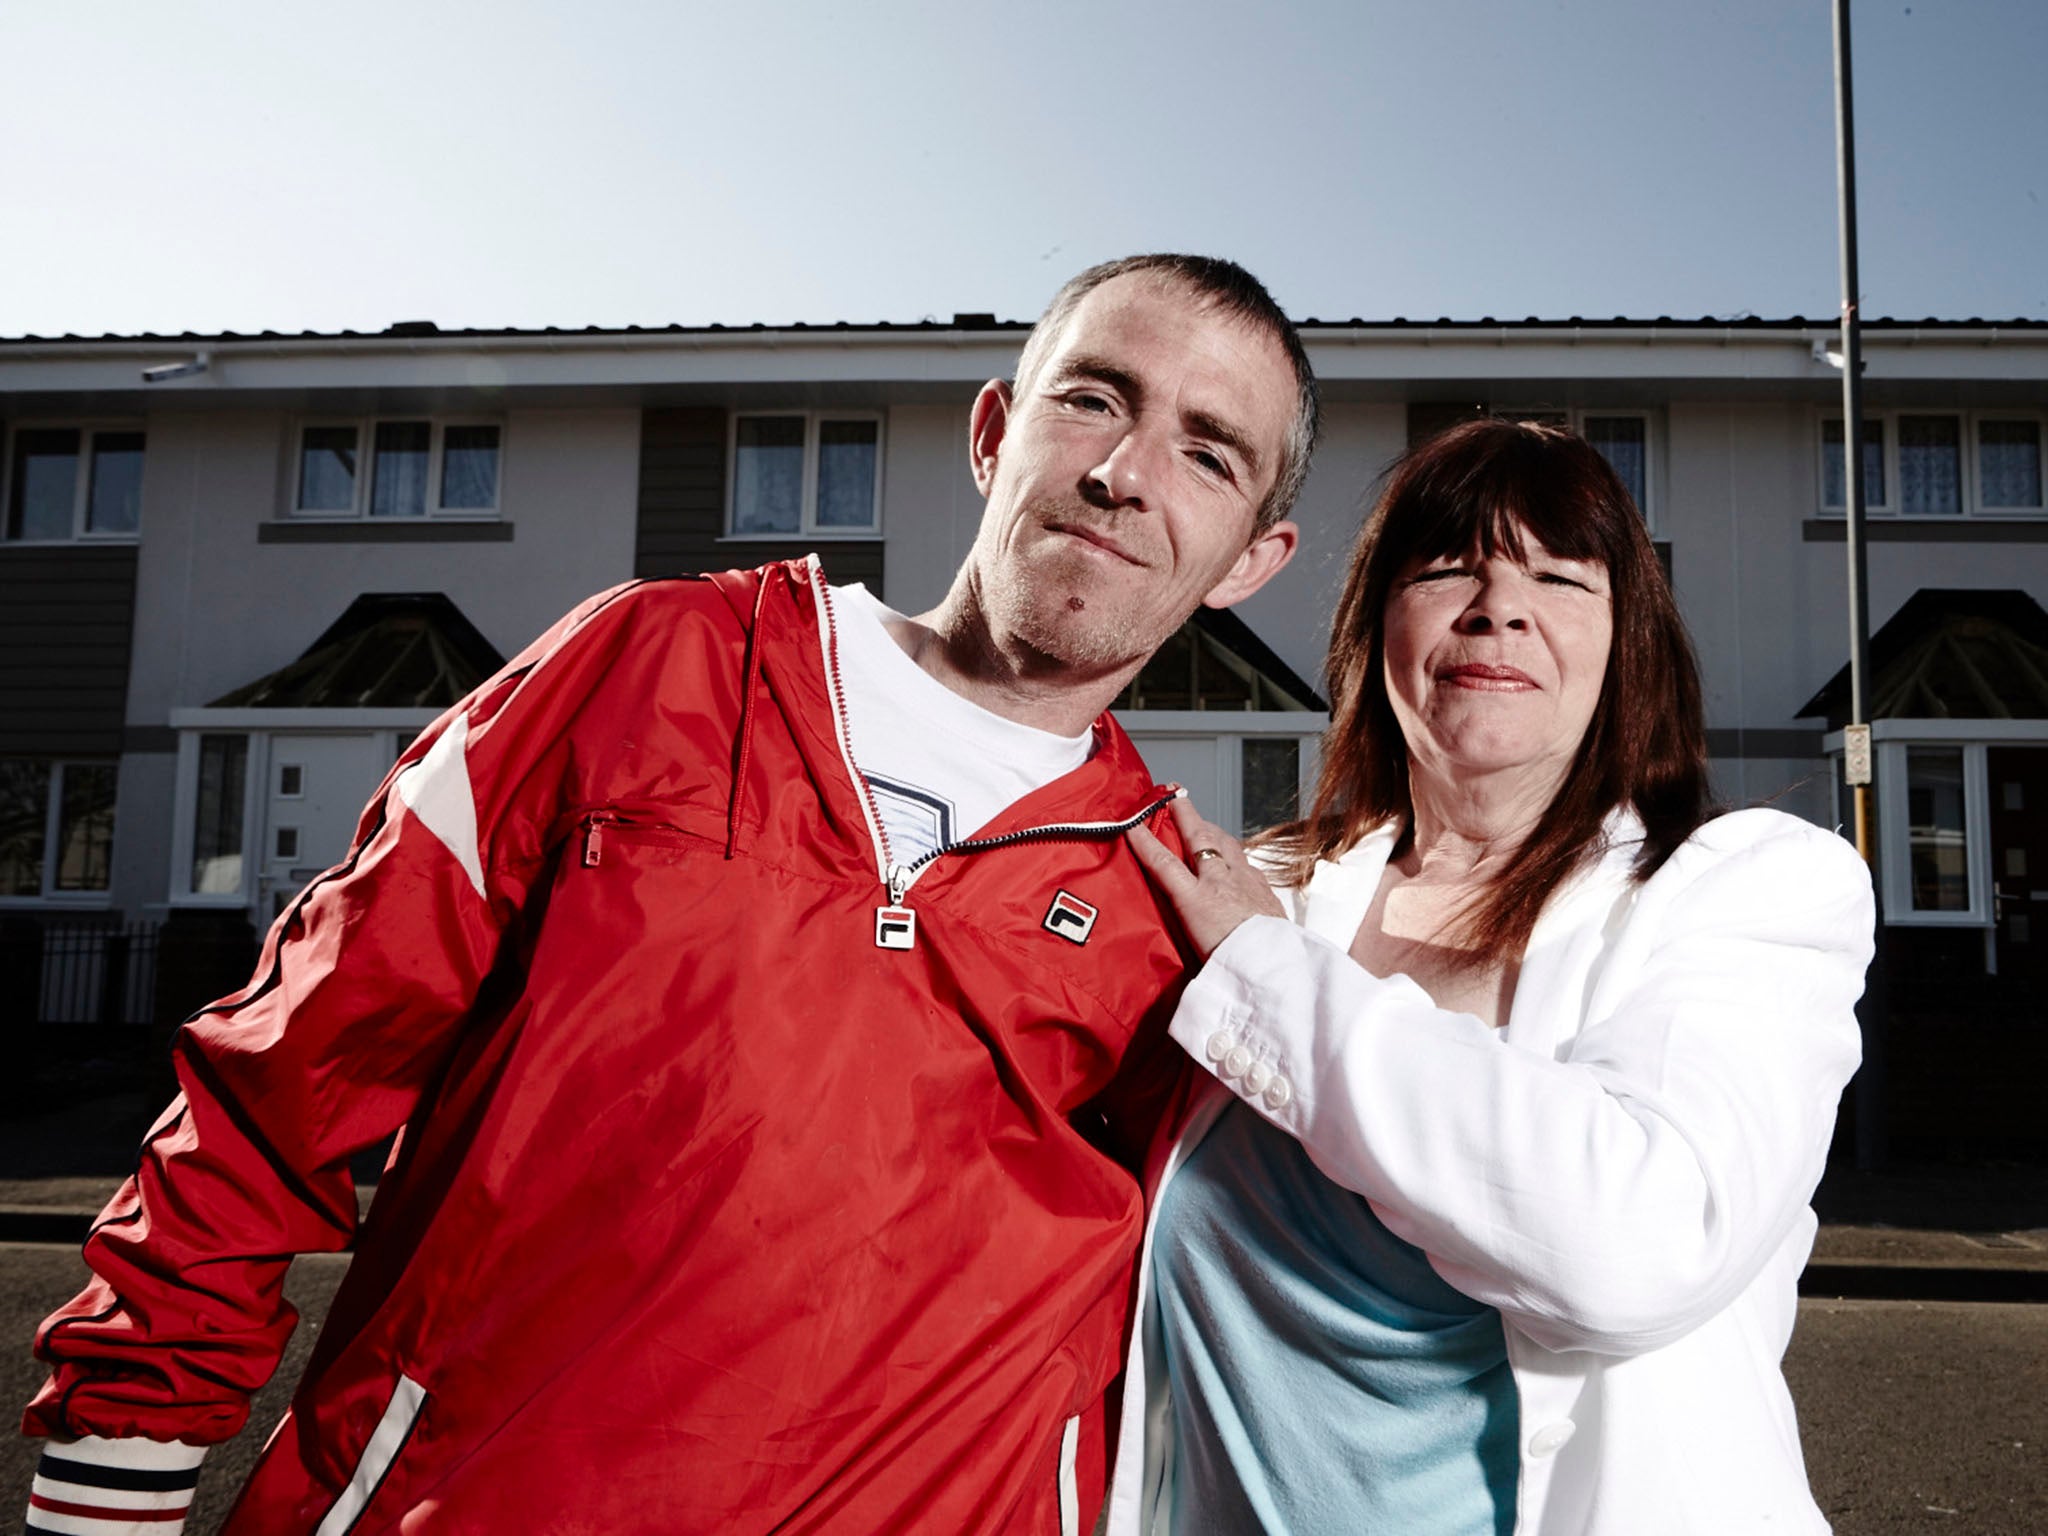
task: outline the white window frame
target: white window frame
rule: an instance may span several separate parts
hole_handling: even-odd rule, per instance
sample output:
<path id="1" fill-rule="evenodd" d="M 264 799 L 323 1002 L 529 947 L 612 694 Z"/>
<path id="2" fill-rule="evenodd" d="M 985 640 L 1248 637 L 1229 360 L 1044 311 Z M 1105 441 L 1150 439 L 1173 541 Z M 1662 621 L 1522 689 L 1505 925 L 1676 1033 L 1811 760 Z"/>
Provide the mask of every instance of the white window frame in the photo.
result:
<path id="1" fill-rule="evenodd" d="M 62 783 L 64 771 L 71 767 L 103 768 L 111 766 L 116 769 L 117 827 L 118 835 L 118 759 L 79 757 L 46 757 L 26 752 L 7 756 L 48 763 L 50 771 L 45 808 L 42 883 L 39 895 L 0 895 L 0 910 L 40 909 L 99 910 L 110 907 L 113 876 L 111 844 L 109 858 L 109 888 L 93 891 L 65 891 L 55 888 L 54 879 L 61 852 Z"/>
<path id="2" fill-rule="evenodd" d="M 1883 459 L 1887 500 L 1881 503 L 1866 500 L 1866 514 L 1882 518 L 1907 517 L 1899 502 L 1899 418 L 1941 415 L 1959 421 L 1960 501 L 1958 514 L 1909 514 L 1916 521 L 1960 522 L 1969 519 L 1988 521 L 2036 521 L 2048 519 L 2048 412 L 2019 409 L 1963 409 L 1950 406 L 1908 406 L 1864 409 L 1864 418 L 1882 422 L 1885 437 Z M 2042 444 L 2044 491 L 2043 505 L 2029 508 L 1995 508 L 1983 506 L 1980 483 L 1979 424 L 1988 421 L 2025 421 L 2035 424 Z M 1813 427 L 1814 457 L 1814 500 L 1821 518 L 1847 518 L 1847 506 L 1826 502 L 1826 426 L 1845 421 L 1840 410 L 1818 410 Z"/>
<path id="3" fill-rule="evenodd" d="M 883 538 L 883 494 L 886 430 L 884 413 L 877 411 L 825 409 L 768 409 L 731 410 L 728 415 L 725 506 L 722 541 L 751 543 L 786 542 L 792 540 L 871 541 Z M 742 418 L 800 418 L 806 423 L 799 529 L 788 531 L 736 531 L 738 430 Z M 816 514 L 820 425 L 839 421 L 872 422 L 876 429 L 875 477 L 873 492 L 874 521 L 863 528 L 819 527 Z"/>
<path id="4" fill-rule="evenodd" d="M 189 715 L 221 716 L 231 713 L 223 711 L 173 711 L 173 726 L 180 729 L 174 787 L 171 868 L 168 892 L 171 905 L 216 908 L 252 906 L 255 874 L 262 860 L 254 856 L 256 839 L 260 836 L 260 796 L 253 790 L 268 784 L 269 760 L 266 734 L 234 723 L 180 726 L 181 719 Z M 232 892 L 196 892 L 191 882 L 202 735 L 240 735 L 248 736 L 241 813 L 241 887 Z"/>
<path id="5" fill-rule="evenodd" d="M 1487 414 L 1507 418 L 1559 422 L 1583 437 L 1585 420 L 1589 417 L 1608 418 L 1632 418 L 1643 422 L 1645 455 L 1644 474 L 1644 493 L 1640 510 L 1647 530 L 1654 536 L 1660 531 L 1660 494 L 1661 450 L 1658 412 L 1644 406 L 1562 406 L 1551 404 L 1521 403 L 1489 406 Z"/>
<path id="6" fill-rule="evenodd" d="M 2048 518 L 2048 412 L 2004 409 L 1985 409 L 1967 413 L 1965 482 L 1970 491 L 1968 506 L 1971 515 L 1998 520 Z M 1981 489 L 1981 447 L 1978 431 L 1980 424 L 1994 421 L 2024 421 L 2035 425 L 2041 454 L 2042 504 L 2034 507 L 1990 507 L 1983 504 Z"/>
<path id="7" fill-rule="evenodd" d="M 141 419 L 90 419 L 16 420 L 6 423 L 4 433 L 0 433 L 0 547 L 49 547 L 77 544 L 135 544 L 140 538 L 141 511 L 138 507 L 138 528 L 131 531 L 101 531 L 88 529 L 93 441 L 100 435 L 138 433 L 144 436 L 144 457 L 148 452 L 148 427 Z M 14 490 L 12 482 L 16 435 L 23 431 L 59 431 L 74 430 L 82 435 L 74 487 L 71 534 L 60 538 L 10 538 L 6 532 Z"/>
<path id="8" fill-rule="evenodd" d="M 1880 857 L 1890 926 L 1983 927 L 1991 923 L 1991 908 L 1987 817 L 1988 807 L 1985 743 L 1916 739 L 1878 742 Z M 1961 751 L 1967 908 L 1959 911 L 1920 911 L 1912 906 L 1908 752 L 1918 747 Z"/>
<path id="9" fill-rule="evenodd" d="M 1886 927 L 1968 927 L 1981 929 L 1985 936 L 1987 969 L 1995 969 L 1996 925 L 1989 820 L 1988 748 L 1995 745 L 2048 745 L 2048 720 L 1884 719 L 1872 723 L 1876 775 L 1880 878 Z M 1959 747 L 1963 750 L 1967 909 L 1959 912 L 1920 912 L 1911 907 L 1907 750 L 1912 747 Z M 1833 758 L 1843 752 L 1843 734 L 1837 730 L 1824 737 L 1824 750 Z M 1838 820 L 1847 813 L 1839 768 L 1833 776 Z"/>
<path id="10" fill-rule="evenodd" d="M 286 519 L 295 522 L 363 522 L 378 526 L 394 526 L 427 521 L 500 521 L 508 458 L 508 432 L 503 418 L 481 415 L 385 412 L 370 416 L 307 416 L 294 421 L 288 442 L 284 510 Z M 427 479 L 429 497 L 422 517 L 375 517 L 369 511 L 374 478 L 375 428 L 381 424 L 422 422 L 430 427 Z M 488 426 L 498 431 L 496 499 L 489 508 L 445 508 L 440 505 L 445 434 L 449 428 Z M 349 509 L 305 509 L 299 505 L 303 475 L 304 435 L 309 429 L 344 428 L 354 429 L 356 462 L 352 503 Z"/>

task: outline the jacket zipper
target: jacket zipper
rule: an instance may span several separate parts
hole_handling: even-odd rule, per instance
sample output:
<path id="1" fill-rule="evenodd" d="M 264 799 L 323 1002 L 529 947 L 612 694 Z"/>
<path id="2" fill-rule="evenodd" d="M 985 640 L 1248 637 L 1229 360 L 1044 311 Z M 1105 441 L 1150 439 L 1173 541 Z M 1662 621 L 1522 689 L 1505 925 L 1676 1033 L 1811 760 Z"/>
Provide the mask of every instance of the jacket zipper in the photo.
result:
<path id="1" fill-rule="evenodd" d="M 1100 839 L 1116 836 L 1152 817 L 1181 793 L 1177 786 L 1130 817 L 1118 821 L 1050 823 L 991 836 L 964 838 L 925 853 L 908 864 L 896 863 L 872 790 L 852 753 L 850 721 L 839 666 L 834 605 L 821 566 L 813 556 L 807 563 L 808 575 L 824 621 L 820 626 L 821 661 L 834 715 L 835 732 L 843 763 L 858 796 L 868 827 L 887 904 L 876 912 L 876 941 L 879 947 L 908 948 L 915 944 L 915 916 L 903 908 L 903 899 L 915 878 L 938 858 L 952 854 L 987 851 L 1035 841 Z M 602 864 L 604 829 L 628 826 L 641 830 L 663 830 L 657 826 L 632 822 L 614 812 L 598 811 L 585 816 L 582 862 L 587 869 Z M 885 942 L 884 926 L 898 936 Z"/>
<path id="2" fill-rule="evenodd" d="M 904 892 L 919 873 L 939 858 L 950 854 L 982 852 L 1025 843 L 1060 840 L 1096 840 L 1117 836 L 1145 822 L 1179 798 L 1182 792 L 1177 786 L 1129 817 L 1118 821 L 1049 823 L 985 837 L 968 837 L 929 851 L 908 865 L 893 866 L 888 876 L 891 903 L 900 905 Z"/>
<path id="3" fill-rule="evenodd" d="M 584 868 L 600 867 L 603 859 L 605 834 L 609 831 L 625 832 L 657 842 L 694 843 L 701 840 L 673 823 L 642 820 L 611 810 L 600 810 L 583 814 L 579 823 L 583 833 L 581 863 Z"/>
<path id="4" fill-rule="evenodd" d="M 842 685 L 836 637 L 836 613 L 821 566 L 813 556 L 807 569 L 823 621 L 820 627 L 821 659 L 833 711 L 836 738 L 846 770 L 860 801 L 878 863 L 878 875 L 889 895 L 889 906 L 900 906 L 900 889 L 894 882 L 895 865 L 886 830 L 866 777 L 859 769 L 852 752 L 850 719 Z"/>
<path id="5" fill-rule="evenodd" d="M 886 829 L 870 787 L 853 754 L 850 721 L 840 671 L 836 638 L 836 612 L 820 565 L 813 561 L 809 568 L 811 581 L 825 620 L 821 628 L 823 659 L 843 761 L 859 796 L 876 851 L 880 878 L 887 896 L 887 907 L 878 912 L 878 920 L 891 911 L 901 913 L 906 892 L 918 875 L 936 859 L 950 854 L 985 851 L 1023 843 L 1064 839 L 1084 840 L 1115 836 L 1149 819 L 1182 793 L 1177 786 L 1129 818 L 1120 821 L 1052 823 L 988 837 L 969 837 L 931 850 L 906 865 L 895 862 Z"/>
<path id="6" fill-rule="evenodd" d="M 906 865 L 891 864 L 884 879 L 892 904 L 900 904 L 908 885 L 928 866 L 945 855 L 993 850 L 1014 845 L 1055 840 L 1094 840 L 1119 835 L 1151 818 L 1181 795 L 1176 787 L 1127 818 L 1116 821 L 1047 823 L 990 836 L 961 839 L 931 850 Z M 615 811 L 595 811 L 580 818 L 583 835 L 581 862 L 588 869 L 602 865 L 605 832 L 619 830 L 663 840 L 671 836 L 688 840 L 690 835 L 672 824 L 634 820 Z"/>

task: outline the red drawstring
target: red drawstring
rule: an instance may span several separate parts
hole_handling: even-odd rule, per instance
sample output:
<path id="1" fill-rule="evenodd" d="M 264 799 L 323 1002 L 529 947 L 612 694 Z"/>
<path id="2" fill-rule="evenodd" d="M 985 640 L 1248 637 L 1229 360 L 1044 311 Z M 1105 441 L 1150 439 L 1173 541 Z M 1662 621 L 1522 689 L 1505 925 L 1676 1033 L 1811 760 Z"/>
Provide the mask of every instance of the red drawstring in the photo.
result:
<path id="1" fill-rule="evenodd" d="M 724 854 L 725 859 L 730 860 L 736 855 L 742 799 L 751 751 L 751 739 L 755 715 L 754 705 L 760 677 L 760 636 L 763 612 L 771 577 L 765 573 L 758 586 L 748 635 L 741 712 L 739 749 L 728 811 L 728 831 Z"/>

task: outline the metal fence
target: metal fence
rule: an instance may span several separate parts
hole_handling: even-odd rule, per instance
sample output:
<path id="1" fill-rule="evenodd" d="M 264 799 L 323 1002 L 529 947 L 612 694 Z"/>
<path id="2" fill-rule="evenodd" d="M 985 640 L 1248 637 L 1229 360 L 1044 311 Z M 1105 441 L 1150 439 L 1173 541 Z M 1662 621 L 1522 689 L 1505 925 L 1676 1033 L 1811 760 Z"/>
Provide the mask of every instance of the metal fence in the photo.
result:
<path id="1" fill-rule="evenodd" d="M 14 1024 L 45 1026 L 145 1026 L 153 1021 L 155 982 L 161 935 L 160 925 L 147 923 L 125 925 L 48 923 L 12 925 L 0 937 L 0 1008 Z"/>

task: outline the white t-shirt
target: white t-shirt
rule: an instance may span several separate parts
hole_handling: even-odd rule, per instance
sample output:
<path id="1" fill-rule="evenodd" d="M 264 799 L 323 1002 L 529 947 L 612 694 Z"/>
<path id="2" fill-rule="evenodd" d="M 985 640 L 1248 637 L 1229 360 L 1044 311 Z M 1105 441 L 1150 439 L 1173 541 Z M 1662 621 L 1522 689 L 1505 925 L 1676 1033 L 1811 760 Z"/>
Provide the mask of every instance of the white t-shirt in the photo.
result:
<path id="1" fill-rule="evenodd" d="M 1086 762 L 1093 732 L 1067 737 L 1024 725 L 986 710 L 948 688 L 908 657 L 884 625 L 895 614 L 858 583 L 831 588 L 840 666 L 853 759 L 870 786 L 896 865 L 909 865 L 926 852 L 973 835 L 1015 801 Z"/>

